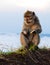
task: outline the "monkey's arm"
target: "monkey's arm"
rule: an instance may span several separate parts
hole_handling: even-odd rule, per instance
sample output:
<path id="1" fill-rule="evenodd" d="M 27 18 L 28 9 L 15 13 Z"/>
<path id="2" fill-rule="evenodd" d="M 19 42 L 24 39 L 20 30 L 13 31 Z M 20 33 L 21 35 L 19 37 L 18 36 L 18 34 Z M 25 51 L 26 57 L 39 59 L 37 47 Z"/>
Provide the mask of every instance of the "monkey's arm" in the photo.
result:
<path id="1" fill-rule="evenodd" d="M 29 40 L 23 32 L 21 32 L 20 37 L 21 44 L 25 47 L 28 47 Z"/>
<path id="2" fill-rule="evenodd" d="M 28 31 L 27 27 L 24 23 L 22 31 L 26 36 L 28 32 Z"/>
<path id="3" fill-rule="evenodd" d="M 36 24 L 31 27 L 31 32 L 30 33 L 36 32 L 37 33 L 41 33 L 42 31 L 41 25 L 40 24 Z"/>
<path id="4" fill-rule="evenodd" d="M 42 31 L 42 29 L 40 23 L 38 23 L 36 28 L 36 32 L 39 33 L 43 32 Z"/>

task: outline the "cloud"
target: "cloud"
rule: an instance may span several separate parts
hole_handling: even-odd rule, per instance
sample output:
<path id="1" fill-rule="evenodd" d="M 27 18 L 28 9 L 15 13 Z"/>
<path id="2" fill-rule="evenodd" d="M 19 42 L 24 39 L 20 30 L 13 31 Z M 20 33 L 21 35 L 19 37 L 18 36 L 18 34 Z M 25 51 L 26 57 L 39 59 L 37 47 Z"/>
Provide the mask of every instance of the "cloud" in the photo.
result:
<path id="1" fill-rule="evenodd" d="M 38 44 L 39 48 L 45 48 L 43 47 L 50 48 L 50 37 L 44 36 L 43 38 L 42 36 L 39 46 Z"/>
<path id="2" fill-rule="evenodd" d="M 16 11 L 17 7 L 24 7 L 22 8 L 33 10 L 33 9 L 37 10 L 41 10 L 41 11 L 45 10 L 50 9 L 50 0 L 0 0 L 0 11 Z"/>
<path id="3" fill-rule="evenodd" d="M 3 34 L 5 35 L 0 35 L 0 50 L 4 52 L 10 51 L 14 51 L 21 47 L 20 40 L 20 35 L 12 34 Z M 17 40 L 18 40 L 18 41 L 17 42 Z"/>
<path id="4" fill-rule="evenodd" d="M 16 5 L 20 7 L 24 7 L 28 9 L 35 9 L 42 10 L 46 10 L 49 6 L 50 8 L 50 0 L 15 0 L 17 1 L 16 4 Z"/>

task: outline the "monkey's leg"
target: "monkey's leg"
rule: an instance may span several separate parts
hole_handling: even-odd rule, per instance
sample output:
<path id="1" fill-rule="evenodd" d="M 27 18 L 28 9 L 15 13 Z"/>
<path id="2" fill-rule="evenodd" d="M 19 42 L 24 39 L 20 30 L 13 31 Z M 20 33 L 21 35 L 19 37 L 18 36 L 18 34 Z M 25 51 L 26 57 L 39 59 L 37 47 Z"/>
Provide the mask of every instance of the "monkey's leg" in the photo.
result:
<path id="1" fill-rule="evenodd" d="M 21 33 L 20 37 L 21 43 L 27 50 L 28 51 L 28 55 L 33 62 L 38 63 L 38 60 L 34 57 L 33 59 L 32 54 L 32 52 L 28 50 L 28 47 L 29 39 L 26 37 Z"/>
<path id="2" fill-rule="evenodd" d="M 40 38 L 39 34 L 35 34 L 32 40 L 32 43 L 36 45 L 37 46 L 40 42 Z"/>
<path id="3" fill-rule="evenodd" d="M 27 47 L 29 42 L 29 39 L 22 33 L 21 32 L 20 38 L 21 44 L 25 47 Z"/>

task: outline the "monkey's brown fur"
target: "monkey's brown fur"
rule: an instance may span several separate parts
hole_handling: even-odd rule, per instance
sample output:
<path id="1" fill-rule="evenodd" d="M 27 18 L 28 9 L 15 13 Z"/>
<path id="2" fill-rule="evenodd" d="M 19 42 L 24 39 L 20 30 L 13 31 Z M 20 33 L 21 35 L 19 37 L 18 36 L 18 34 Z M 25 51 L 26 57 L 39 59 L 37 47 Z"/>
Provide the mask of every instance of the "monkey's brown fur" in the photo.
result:
<path id="1" fill-rule="evenodd" d="M 22 31 L 20 36 L 21 44 L 25 47 L 29 47 L 29 45 L 33 44 L 38 45 L 40 41 L 40 38 L 39 33 L 41 33 L 42 29 L 41 28 L 41 24 L 40 26 L 39 20 L 35 13 L 35 12 L 30 11 L 26 11 L 24 15 L 24 23 Z"/>

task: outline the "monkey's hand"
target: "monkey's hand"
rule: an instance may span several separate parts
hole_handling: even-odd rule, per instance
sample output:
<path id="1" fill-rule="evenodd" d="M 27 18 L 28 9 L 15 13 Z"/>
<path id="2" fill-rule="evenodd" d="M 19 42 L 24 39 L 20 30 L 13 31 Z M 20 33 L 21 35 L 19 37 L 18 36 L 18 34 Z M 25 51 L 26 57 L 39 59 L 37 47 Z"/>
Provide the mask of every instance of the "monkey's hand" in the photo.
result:
<path id="1" fill-rule="evenodd" d="M 30 34 L 35 33 L 36 33 L 36 30 L 34 30 L 30 32 Z"/>
<path id="2" fill-rule="evenodd" d="M 21 32 L 25 35 L 27 35 L 28 31 L 29 30 L 25 29 Z"/>
<path id="3" fill-rule="evenodd" d="M 25 29 L 22 31 L 24 35 L 29 35 L 29 30 L 27 29 Z"/>
<path id="4" fill-rule="evenodd" d="M 30 34 L 34 33 L 38 33 L 38 34 L 42 31 L 39 29 L 35 29 L 37 30 L 32 30 L 30 33 Z"/>
<path id="5" fill-rule="evenodd" d="M 26 31 L 22 31 L 23 34 L 26 35 L 27 35 L 27 32 Z"/>
<path id="6" fill-rule="evenodd" d="M 22 32 L 26 35 L 27 35 L 27 32 L 25 31 Z"/>

